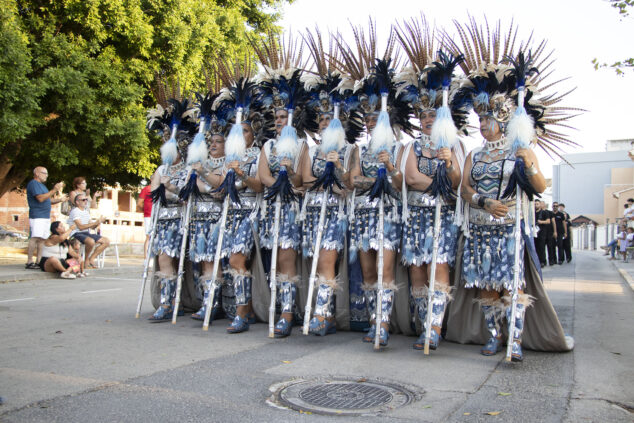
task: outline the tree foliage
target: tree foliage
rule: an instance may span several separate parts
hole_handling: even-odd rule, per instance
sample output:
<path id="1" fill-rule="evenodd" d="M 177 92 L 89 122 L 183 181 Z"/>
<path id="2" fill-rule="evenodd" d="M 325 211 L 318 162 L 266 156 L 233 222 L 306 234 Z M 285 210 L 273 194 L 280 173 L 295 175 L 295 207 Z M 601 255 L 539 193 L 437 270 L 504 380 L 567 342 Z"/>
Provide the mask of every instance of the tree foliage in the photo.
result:
<path id="1" fill-rule="evenodd" d="M 602 63 L 595 57 L 592 62 L 594 66 L 595 70 L 608 67 L 613 68 L 618 75 L 623 75 L 626 68 L 634 69 L 634 58 L 628 58 L 611 63 L 613 64 Z M 634 0 L 607 0 L 613 8 L 618 9 L 620 15 L 623 19 L 629 17 L 630 10 L 634 5 Z"/>
<path id="2" fill-rule="evenodd" d="M 251 54 L 247 36 L 259 37 L 268 31 L 275 31 L 282 0 L 32 0 L 28 1 L 0 0 L 0 45 L 4 54 L 0 57 L 0 99 L 4 107 L 0 118 L 0 194 L 25 183 L 35 165 L 47 166 L 52 181 L 63 180 L 69 182 L 77 175 L 86 175 L 91 186 L 109 184 L 136 185 L 140 179 L 150 175 L 158 159 L 158 140 L 150 139 L 144 129 L 146 108 L 154 105 L 151 88 L 156 73 L 178 78 L 184 90 L 201 88 L 201 65 L 216 56 L 242 58 Z"/>

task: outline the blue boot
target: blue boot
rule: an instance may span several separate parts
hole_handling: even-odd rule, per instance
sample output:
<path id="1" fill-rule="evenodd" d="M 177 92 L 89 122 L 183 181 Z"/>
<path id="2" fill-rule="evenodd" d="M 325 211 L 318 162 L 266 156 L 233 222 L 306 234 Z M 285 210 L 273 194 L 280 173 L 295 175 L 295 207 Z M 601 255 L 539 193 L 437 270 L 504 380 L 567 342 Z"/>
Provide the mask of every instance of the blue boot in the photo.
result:
<path id="1" fill-rule="evenodd" d="M 513 340 L 511 356 L 511 360 L 514 362 L 519 362 L 523 361 L 523 354 L 521 344 L 521 338 L 524 327 L 524 321 L 526 309 L 525 304 L 517 303 L 515 313 L 515 328 L 509 328 L 509 336 L 513 336 Z M 507 306 L 505 314 L 506 314 L 507 322 L 510 322 L 511 314 L 511 306 Z"/>
<path id="2" fill-rule="evenodd" d="M 309 332 L 315 335 L 321 336 L 336 333 L 336 326 L 335 322 L 329 320 L 333 315 L 332 307 L 334 303 L 334 287 L 335 281 L 326 281 L 327 283 L 320 283 L 318 290 L 314 316 L 318 316 L 323 317 L 325 320 L 321 320 L 316 317 L 313 317 L 309 323 Z"/>
<path id="3" fill-rule="evenodd" d="M 281 307 L 281 314 L 292 314 L 294 309 L 295 300 L 297 293 L 297 288 L 296 284 L 289 281 L 280 282 L 279 296 Z M 292 319 L 281 318 L 275 326 L 274 332 L 276 337 L 286 337 L 291 334 L 292 326 Z"/>
<path id="4" fill-rule="evenodd" d="M 251 300 L 251 293 L 252 277 L 247 274 L 238 274 L 234 276 L 234 287 L 236 307 L 243 306 L 248 306 Z M 227 329 L 227 333 L 240 333 L 248 330 L 249 328 L 250 321 L 254 321 L 254 316 L 248 316 L 245 318 L 236 315 L 231 325 Z"/>
<path id="5" fill-rule="evenodd" d="M 160 305 L 153 315 L 148 320 L 153 323 L 171 321 L 173 312 L 173 303 L 176 287 L 176 277 L 163 277 L 160 281 L 161 292 L 160 299 Z"/>
<path id="6" fill-rule="evenodd" d="M 492 356 L 498 353 L 503 348 L 501 338 L 500 324 L 501 316 L 501 301 L 499 305 L 482 305 L 481 307 L 487 328 L 491 336 L 487 342 L 481 350 L 481 354 L 487 356 Z"/>
<path id="7" fill-rule="evenodd" d="M 377 293 L 376 289 L 371 288 L 376 286 L 376 284 L 367 289 L 363 289 L 364 296 L 366 300 L 366 304 L 368 313 L 369 321 L 371 324 L 369 329 L 366 335 L 362 339 L 363 342 L 372 343 L 373 344 L 376 332 L 376 305 Z"/>
<path id="8" fill-rule="evenodd" d="M 211 279 L 208 279 L 204 281 L 205 288 L 202 307 L 195 313 L 194 312 L 191 316 L 193 319 L 203 321 L 205 317 L 206 310 L 210 299 L 210 292 L 212 292 Z M 213 306 L 210 315 L 210 323 L 215 320 L 217 316 L 220 312 L 221 306 L 220 301 L 221 303 L 222 288 L 217 283 L 213 289 Z"/>
<path id="9" fill-rule="evenodd" d="M 430 335 L 430 349 L 436 350 L 439 344 L 440 338 L 440 334 L 448 297 L 448 294 L 442 290 L 435 290 L 433 295 L 432 306 L 431 326 L 432 328 Z"/>
<path id="10" fill-rule="evenodd" d="M 418 317 L 421 323 L 421 326 L 423 329 L 418 339 L 413 345 L 413 349 L 420 350 L 424 350 L 425 336 L 425 330 L 424 325 L 426 321 L 427 311 L 427 286 L 417 290 L 418 292 L 412 293 L 415 304 L 418 311 Z"/>
<path id="11" fill-rule="evenodd" d="M 381 296 L 381 326 L 379 334 L 379 342 L 380 346 L 387 346 L 388 341 L 389 337 L 389 331 L 390 319 L 393 306 L 394 294 L 394 290 L 390 289 L 384 289 Z"/>

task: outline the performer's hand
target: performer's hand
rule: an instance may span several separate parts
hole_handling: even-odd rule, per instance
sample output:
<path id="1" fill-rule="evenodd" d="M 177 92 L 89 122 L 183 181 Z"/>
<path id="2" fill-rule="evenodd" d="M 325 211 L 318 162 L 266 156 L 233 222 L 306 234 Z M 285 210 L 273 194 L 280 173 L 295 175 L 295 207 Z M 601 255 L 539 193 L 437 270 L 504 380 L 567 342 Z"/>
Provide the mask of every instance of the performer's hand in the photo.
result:
<path id="1" fill-rule="evenodd" d="M 166 186 L 169 185 L 170 179 L 170 177 L 168 176 L 161 176 L 160 179 L 160 183 Z"/>
<path id="2" fill-rule="evenodd" d="M 517 158 L 521 158 L 524 162 L 526 167 L 537 166 L 537 159 L 535 153 L 530 149 L 525 148 L 523 149 L 518 149 L 515 154 Z"/>
<path id="3" fill-rule="evenodd" d="M 282 166 L 286 168 L 288 174 L 291 176 L 295 174 L 293 167 L 293 162 L 291 159 L 287 158 L 283 158 L 280 162 L 280 166 Z"/>
<path id="4" fill-rule="evenodd" d="M 494 218 L 502 218 L 506 216 L 508 212 L 508 207 L 499 201 L 488 198 L 485 201 L 484 209 L 491 214 Z"/>
<path id="5" fill-rule="evenodd" d="M 331 152 L 326 155 L 326 161 L 334 163 L 335 167 L 339 168 L 343 167 L 342 166 L 339 160 L 339 156 L 338 152 L 334 151 Z"/>
<path id="6" fill-rule="evenodd" d="M 244 172 L 240 167 L 240 162 L 236 160 L 229 163 L 229 169 L 233 169 L 236 174 L 240 177 L 243 177 L 244 173 Z"/>
<path id="7" fill-rule="evenodd" d="M 394 169 L 394 167 L 390 160 L 390 156 L 388 152 L 384 151 L 383 151 L 378 154 L 377 158 L 379 162 L 383 164 L 388 172 L 392 172 Z"/>
<path id="8" fill-rule="evenodd" d="M 68 200 L 68 195 L 66 194 L 62 194 L 59 199 L 59 202 L 64 202 Z"/>
<path id="9" fill-rule="evenodd" d="M 448 148 L 442 148 L 438 150 L 437 157 L 440 160 L 446 161 L 445 162 L 447 168 L 451 166 L 452 154 L 450 149 Z"/>
<path id="10" fill-rule="evenodd" d="M 203 173 L 202 172 L 203 166 L 202 168 L 202 163 L 198 162 L 197 162 L 191 165 L 192 170 L 196 171 L 199 174 Z"/>

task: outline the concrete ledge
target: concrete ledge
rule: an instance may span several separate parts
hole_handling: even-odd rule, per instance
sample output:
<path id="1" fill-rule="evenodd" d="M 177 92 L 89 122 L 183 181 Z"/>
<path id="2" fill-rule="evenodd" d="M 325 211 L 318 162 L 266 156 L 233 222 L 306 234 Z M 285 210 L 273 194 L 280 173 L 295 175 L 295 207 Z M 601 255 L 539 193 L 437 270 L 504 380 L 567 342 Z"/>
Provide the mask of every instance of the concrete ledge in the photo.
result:
<path id="1" fill-rule="evenodd" d="M 7 266 L 0 266 L 0 283 L 22 282 L 36 280 L 54 279 L 59 276 L 52 273 L 46 272 L 39 270 L 30 270 L 24 269 L 24 265 L 9 265 Z M 86 269 L 89 274 L 88 279 L 92 276 L 103 276 L 126 275 L 134 277 L 138 273 L 139 279 L 143 270 L 143 266 L 133 265 L 124 265 L 120 267 L 116 267 L 108 262 L 106 267 L 99 269 Z"/>
<path id="2" fill-rule="evenodd" d="M 616 260 L 611 260 L 612 264 L 629 286 L 632 291 L 634 291 L 634 278 L 631 276 L 629 271 L 624 268 L 621 264 L 623 264 L 623 263 Z M 633 265 L 633 269 L 634 271 L 634 267 Z"/>

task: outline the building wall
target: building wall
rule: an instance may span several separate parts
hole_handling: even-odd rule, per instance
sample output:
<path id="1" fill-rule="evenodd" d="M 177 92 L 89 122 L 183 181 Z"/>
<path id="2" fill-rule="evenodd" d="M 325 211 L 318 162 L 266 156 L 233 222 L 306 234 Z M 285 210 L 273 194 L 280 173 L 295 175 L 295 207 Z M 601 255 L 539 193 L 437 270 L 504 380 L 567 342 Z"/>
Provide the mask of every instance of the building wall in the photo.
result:
<path id="1" fill-rule="evenodd" d="M 563 156 L 570 164 L 563 162 L 553 166 L 553 200 L 565 203 L 567 212 L 573 215 L 584 215 L 603 216 L 605 212 L 605 190 L 613 186 L 618 187 L 614 191 L 622 190 L 632 185 L 631 181 L 625 184 L 615 185 L 612 181 L 613 169 L 624 169 L 615 173 L 616 179 L 625 181 L 634 164 L 627 155 L 627 151 L 607 151 L 605 152 L 569 154 Z"/>

